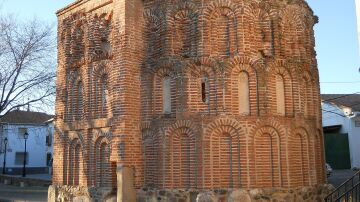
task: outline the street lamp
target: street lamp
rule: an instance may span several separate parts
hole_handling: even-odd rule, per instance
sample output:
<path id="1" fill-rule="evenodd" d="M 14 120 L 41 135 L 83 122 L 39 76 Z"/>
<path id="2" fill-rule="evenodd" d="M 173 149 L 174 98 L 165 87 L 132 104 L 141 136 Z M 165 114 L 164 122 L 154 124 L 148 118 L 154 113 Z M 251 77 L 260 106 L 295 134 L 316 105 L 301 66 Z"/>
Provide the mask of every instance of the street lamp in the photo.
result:
<path id="1" fill-rule="evenodd" d="M 26 155 L 27 157 L 26 152 L 26 142 L 29 135 L 26 131 L 24 134 L 25 145 L 24 158 L 23 167 L 23 171 L 22 176 L 25 177 L 26 177 Z"/>
<path id="2" fill-rule="evenodd" d="M 6 159 L 7 145 L 8 141 L 7 137 L 5 137 L 4 142 L 5 148 L 4 153 L 3 168 L 2 174 L 6 174 Z"/>

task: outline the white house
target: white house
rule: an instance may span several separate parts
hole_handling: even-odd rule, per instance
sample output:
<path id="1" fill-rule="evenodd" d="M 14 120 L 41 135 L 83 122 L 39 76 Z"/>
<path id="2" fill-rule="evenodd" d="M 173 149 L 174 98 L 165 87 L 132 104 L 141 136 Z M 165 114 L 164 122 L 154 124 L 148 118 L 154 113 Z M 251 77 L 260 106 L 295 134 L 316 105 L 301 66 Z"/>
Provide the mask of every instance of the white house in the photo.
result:
<path id="1" fill-rule="evenodd" d="M 53 120 L 53 116 L 43 113 L 27 111 L 21 111 L 17 110 L 8 113 L 0 119 L 0 173 L 2 173 L 5 153 L 6 153 L 6 157 L 5 162 L 6 162 L 5 169 L 6 174 L 11 174 L 18 175 L 22 174 L 24 161 L 25 142 L 24 135 L 26 132 L 28 135 L 26 142 L 26 174 L 31 174 L 48 173 L 52 170 L 49 168 L 51 164 L 53 151 L 52 142 L 54 131 Z M 7 139 L 6 152 L 5 151 L 5 139 Z"/>
<path id="2" fill-rule="evenodd" d="M 342 164 L 339 166 L 345 166 L 347 159 L 349 159 L 349 166 L 352 168 L 360 168 L 360 95 L 352 94 L 348 95 L 336 94 L 326 94 L 322 96 L 322 109 L 325 145 L 326 161 L 331 164 L 332 160 L 334 164 L 338 163 Z"/>

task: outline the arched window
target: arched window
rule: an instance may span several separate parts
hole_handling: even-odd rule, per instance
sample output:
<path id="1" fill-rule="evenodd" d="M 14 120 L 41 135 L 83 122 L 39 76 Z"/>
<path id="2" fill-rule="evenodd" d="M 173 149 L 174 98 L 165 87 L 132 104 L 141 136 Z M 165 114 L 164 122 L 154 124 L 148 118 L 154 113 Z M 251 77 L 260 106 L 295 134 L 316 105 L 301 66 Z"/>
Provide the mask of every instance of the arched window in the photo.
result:
<path id="1" fill-rule="evenodd" d="M 316 179 L 312 179 L 317 175 L 313 175 L 316 171 L 315 172 L 316 164 L 314 167 L 313 157 L 317 158 L 316 157 L 315 151 L 310 147 L 309 143 L 312 144 L 312 140 L 310 140 L 308 134 L 304 129 L 300 129 L 290 135 L 288 139 L 288 144 L 291 149 L 289 152 L 289 161 L 290 165 L 295 165 L 290 168 L 291 187 L 309 186 L 312 181 L 316 181 Z"/>
<path id="2" fill-rule="evenodd" d="M 166 76 L 163 80 L 162 88 L 163 92 L 163 113 L 166 114 L 170 114 L 171 112 L 171 78 L 168 76 Z"/>
<path id="3" fill-rule="evenodd" d="M 79 185 L 80 179 L 80 171 L 81 167 L 79 166 L 81 165 L 80 163 L 82 160 L 81 146 L 78 139 L 72 142 L 69 149 L 69 161 L 70 159 L 69 167 L 68 184 L 71 185 Z"/>
<path id="4" fill-rule="evenodd" d="M 305 79 L 304 81 L 303 94 L 304 114 L 306 116 L 310 113 L 308 113 L 309 111 L 309 101 L 310 101 L 308 92 L 309 86 L 308 82 Z"/>
<path id="5" fill-rule="evenodd" d="M 191 172 L 191 156 L 190 139 L 188 135 L 186 134 L 182 134 L 180 137 L 181 165 L 181 179 L 182 187 L 190 188 L 191 184 L 191 178 L 190 180 Z"/>
<path id="6" fill-rule="evenodd" d="M 84 33 L 83 29 L 81 25 L 79 25 L 74 31 L 73 29 L 72 37 L 73 41 L 72 42 L 72 56 L 77 60 L 78 60 L 84 57 L 85 46 L 84 43 Z"/>
<path id="7" fill-rule="evenodd" d="M 219 143 L 220 149 L 220 176 L 220 188 L 233 188 L 232 172 L 233 162 L 232 155 L 233 157 L 232 150 L 232 139 L 230 135 L 228 134 L 221 134 Z"/>
<path id="8" fill-rule="evenodd" d="M 231 42 L 231 35 L 233 31 L 231 24 L 231 21 L 228 16 L 222 15 L 218 15 L 217 17 L 212 20 L 211 27 L 211 34 L 212 54 L 218 55 L 221 56 L 229 56 L 231 51 L 230 48 Z"/>
<path id="9" fill-rule="evenodd" d="M 83 116 L 83 87 L 82 82 L 80 82 L 78 83 L 77 96 L 77 120 L 81 120 Z"/>
<path id="10" fill-rule="evenodd" d="M 71 103 L 69 114 L 71 118 L 71 120 L 72 120 L 76 119 L 77 105 L 77 101 L 76 103 L 77 95 L 76 93 L 77 89 L 76 82 L 74 79 L 72 82 L 71 88 L 70 105 Z"/>
<path id="11" fill-rule="evenodd" d="M 281 173 L 280 144 L 276 135 L 272 134 L 265 133 L 263 134 L 257 134 L 255 137 L 255 161 L 256 175 L 257 186 L 262 187 L 276 187 L 281 186 Z"/>
<path id="12" fill-rule="evenodd" d="M 303 141 L 304 141 L 301 136 L 302 135 L 297 134 L 292 137 L 291 138 L 292 141 L 290 142 L 291 148 L 290 155 L 290 159 L 291 165 L 294 165 L 292 171 L 291 169 L 292 179 L 292 185 L 295 187 L 301 186 L 305 185 L 304 172 L 305 172 L 304 163 L 307 161 L 304 161 L 304 155 L 306 154 L 303 147 Z"/>
<path id="13" fill-rule="evenodd" d="M 108 145 L 104 142 L 100 144 L 97 149 L 97 157 L 96 166 L 97 170 L 96 174 L 97 178 L 97 186 L 100 187 L 104 187 L 108 185 L 108 177 L 110 177 L 106 175 L 108 170 L 110 169 L 109 166 L 109 152 Z"/>
<path id="14" fill-rule="evenodd" d="M 207 75 L 206 75 L 202 77 L 201 82 L 201 96 L 202 102 L 207 104 L 208 102 L 209 104 L 209 79 Z"/>
<path id="15" fill-rule="evenodd" d="M 242 72 L 239 74 L 238 81 L 238 87 L 239 105 L 239 113 L 245 115 L 251 114 L 250 113 L 250 106 L 249 87 L 249 77 L 247 73 L 246 72 Z"/>
<path id="16" fill-rule="evenodd" d="M 74 161 L 73 159 L 74 163 L 73 165 L 74 169 L 74 172 L 73 175 L 74 173 L 73 180 L 74 178 L 73 185 L 79 185 L 80 172 L 80 168 L 81 152 L 81 148 L 80 144 L 78 144 L 75 146 L 74 157 Z"/>
<path id="17" fill-rule="evenodd" d="M 173 187 L 182 188 L 194 188 L 196 181 L 195 174 L 196 170 L 195 166 L 196 162 L 195 153 L 195 140 L 188 134 L 183 131 L 181 133 L 173 135 L 171 140 L 171 160 L 169 163 L 171 164 L 170 169 L 171 177 L 174 184 L 170 185 Z"/>
<path id="18" fill-rule="evenodd" d="M 179 19 L 175 22 L 177 22 L 175 25 L 174 50 L 175 54 L 179 54 L 184 56 L 188 56 L 190 54 L 191 46 L 191 39 L 189 35 L 190 32 L 191 34 L 191 22 L 189 19 L 185 18 L 183 19 Z"/>
<path id="19" fill-rule="evenodd" d="M 108 99 L 108 92 L 107 79 L 107 75 L 104 75 L 101 79 L 101 85 L 100 83 L 101 93 L 100 91 L 101 95 L 101 113 L 102 117 L 106 117 L 107 116 L 108 104 L 107 104 L 109 100 Z"/>
<path id="20" fill-rule="evenodd" d="M 276 104 L 277 114 L 283 116 L 285 116 L 285 87 L 284 80 L 282 76 L 278 74 L 277 76 L 276 74 Z"/>
<path id="21" fill-rule="evenodd" d="M 153 137 L 146 137 L 146 138 L 143 143 L 144 149 L 145 176 L 144 175 L 145 185 L 148 186 L 154 186 L 156 181 L 157 181 L 156 177 L 157 167 L 157 160 L 156 149 L 157 149 L 154 141 L 155 141 Z"/>

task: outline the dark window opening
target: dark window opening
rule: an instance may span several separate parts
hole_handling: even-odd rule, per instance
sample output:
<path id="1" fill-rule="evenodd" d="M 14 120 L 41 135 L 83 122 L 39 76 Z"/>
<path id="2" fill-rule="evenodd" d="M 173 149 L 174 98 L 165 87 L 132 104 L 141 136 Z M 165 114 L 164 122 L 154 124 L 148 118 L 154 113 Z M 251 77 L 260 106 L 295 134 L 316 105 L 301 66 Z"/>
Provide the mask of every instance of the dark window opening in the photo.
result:
<path id="1" fill-rule="evenodd" d="M 206 84 L 204 80 L 201 85 L 202 91 L 202 101 L 205 103 L 207 101 L 206 96 Z"/>
<path id="2" fill-rule="evenodd" d="M 47 153 L 46 160 L 46 165 L 48 166 L 52 166 L 52 154 L 51 153 Z"/>
<path id="3" fill-rule="evenodd" d="M 16 152 L 15 155 L 15 165 L 23 165 L 24 161 L 24 155 L 26 155 L 26 163 L 24 164 L 28 165 L 29 156 L 27 151 L 26 153 L 23 152 Z"/>

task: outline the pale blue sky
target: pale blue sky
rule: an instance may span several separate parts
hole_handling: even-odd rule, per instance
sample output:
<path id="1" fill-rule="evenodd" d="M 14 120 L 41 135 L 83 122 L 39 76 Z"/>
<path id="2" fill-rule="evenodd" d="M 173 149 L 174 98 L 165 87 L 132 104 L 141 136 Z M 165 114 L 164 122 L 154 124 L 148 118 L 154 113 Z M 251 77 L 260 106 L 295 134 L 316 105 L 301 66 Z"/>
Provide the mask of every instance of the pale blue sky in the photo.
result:
<path id="1" fill-rule="evenodd" d="M 315 28 L 316 36 L 316 48 L 318 56 L 318 60 L 321 82 L 321 89 L 322 93 L 352 93 L 360 91 L 360 74 L 358 70 L 360 66 L 360 56 L 357 38 L 356 23 L 355 4 L 354 0 L 308 0 L 308 2 L 313 9 L 315 13 L 321 19 Z M 35 16 L 49 22 L 57 23 L 55 13 L 57 10 L 74 1 L 74 0 L 3 0 L 2 11 L 14 13 L 21 19 L 28 19 Z M 357 82 L 355 83 L 326 83 L 328 82 Z"/>

